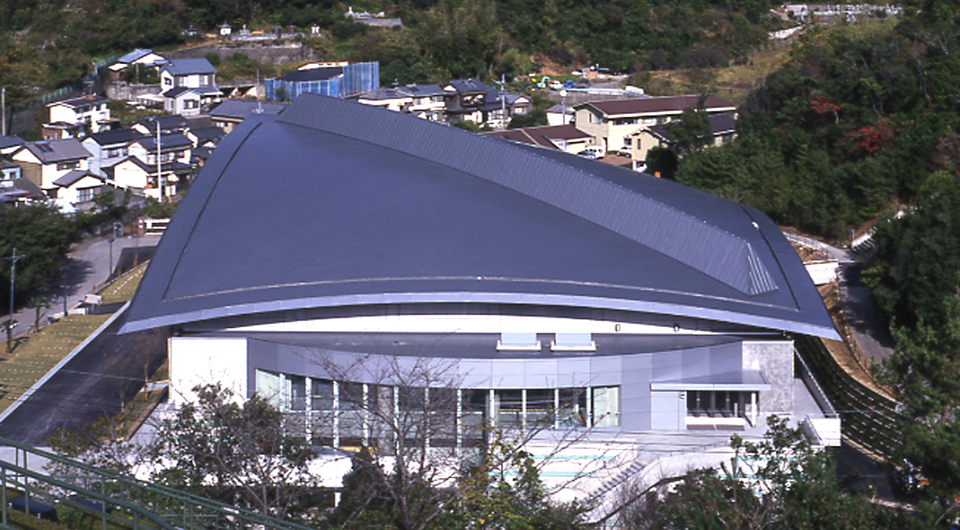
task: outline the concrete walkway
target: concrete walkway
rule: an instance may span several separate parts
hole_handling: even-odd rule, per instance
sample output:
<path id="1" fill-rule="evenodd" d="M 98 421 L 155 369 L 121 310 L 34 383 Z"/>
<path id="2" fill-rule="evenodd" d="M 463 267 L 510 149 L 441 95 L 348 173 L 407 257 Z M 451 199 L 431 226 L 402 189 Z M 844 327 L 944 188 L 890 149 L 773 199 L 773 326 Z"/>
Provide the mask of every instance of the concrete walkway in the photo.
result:
<path id="1" fill-rule="evenodd" d="M 810 242 L 810 245 L 821 248 L 840 264 L 839 275 L 839 284 L 842 304 L 851 332 L 852 338 L 859 350 L 875 361 L 879 362 L 893 354 L 895 344 L 887 328 L 882 321 L 870 294 L 870 289 L 859 280 L 864 263 L 861 257 L 849 250 L 835 247 L 803 236 L 791 235 L 792 238 Z"/>

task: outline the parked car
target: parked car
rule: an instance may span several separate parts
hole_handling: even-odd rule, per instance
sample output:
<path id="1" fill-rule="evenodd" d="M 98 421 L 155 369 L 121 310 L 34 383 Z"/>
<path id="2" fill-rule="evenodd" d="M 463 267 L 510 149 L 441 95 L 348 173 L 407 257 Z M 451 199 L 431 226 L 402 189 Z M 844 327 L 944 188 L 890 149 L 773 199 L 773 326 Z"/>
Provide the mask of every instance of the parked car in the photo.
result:
<path id="1" fill-rule="evenodd" d="M 618 148 L 617 155 L 620 156 L 625 157 L 632 158 L 632 148 L 629 146 L 624 146 L 619 149 Z"/>
<path id="2" fill-rule="evenodd" d="M 604 156 L 604 152 L 602 148 L 597 146 L 590 146 L 579 152 L 578 155 L 589 159 L 596 159 L 600 158 Z"/>
<path id="3" fill-rule="evenodd" d="M 563 88 L 563 84 L 558 80 L 550 80 L 549 85 L 550 89 L 555 90 L 559 90 Z"/>

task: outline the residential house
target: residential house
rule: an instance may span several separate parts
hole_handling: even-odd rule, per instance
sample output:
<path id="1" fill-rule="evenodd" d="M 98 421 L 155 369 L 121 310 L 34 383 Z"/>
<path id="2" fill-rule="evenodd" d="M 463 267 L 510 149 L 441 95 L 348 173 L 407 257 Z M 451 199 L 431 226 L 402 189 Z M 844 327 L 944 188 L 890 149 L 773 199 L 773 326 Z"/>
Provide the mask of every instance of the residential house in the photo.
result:
<path id="1" fill-rule="evenodd" d="M 575 123 L 578 128 L 593 135 L 598 141 L 605 151 L 616 150 L 626 145 L 625 138 L 643 128 L 667 122 L 681 115 L 684 109 L 697 107 L 701 96 L 693 95 L 654 97 L 588 102 L 575 106 Z M 717 96 L 708 96 L 703 102 L 703 110 L 709 114 L 724 113 L 734 113 L 737 108 Z"/>
<path id="2" fill-rule="evenodd" d="M 505 127 L 514 115 L 523 115 L 529 113 L 532 104 L 529 99 L 521 95 L 501 92 L 495 88 L 487 86 L 477 79 L 466 79 L 464 80 L 453 80 L 443 89 L 447 94 L 447 105 L 445 111 L 447 119 L 451 121 L 469 121 L 479 124 L 485 124 L 494 127 Z"/>
<path id="3" fill-rule="evenodd" d="M 9 136 L 0 136 L 0 158 L 11 154 L 22 146 L 25 142 L 24 140 L 14 135 Z"/>
<path id="4" fill-rule="evenodd" d="M 113 165 L 119 162 L 129 155 L 129 148 L 136 141 L 145 136 L 145 134 L 135 129 L 118 129 L 88 136 L 82 142 L 84 147 L 91 155 L 89 162 L 89 170 L 92 174 L 103 177 L 109 177 Z"/>
<path id="5" fill-rule="evenodd" d="M 198 167 L 202 167 L 222 140 L 227 134 L 224 130 L 216 126 L 192 128 L 187 133 L 187 137 L 193 142 L 193 148 L 191 152 L 191 164 Z"/>
<path id="6" fill-rule="evenodd" d="M 573 123 L 574 113 L 574 106 L 570 104 L 563 103 L 554 105 L 546 110 L 547 124 L 550 125 L 561 125 Z"/>
<path id="7" fill-rule="evenodd" d="M 159 127 L 161 134 L 178 133 L 185 133 L 190 127 L 190 122 L 182 116 L 176 115 L 160 115 L 146 117 L 141 119 L 131 127 L 142 134 L 156 136 Z"/>
<path id="8" fill-rule="evenodd" d="M 338 62 L 339 66 L 326 66 L 311 64 L 306 65 L 297 70 L 280 77 L 266 79 L 264 85 L 264 93 L 267 100 L 292 101 L 303 93 L 311 93 L 341 98 L 370 91 L 379 87 L 379 62 L 368 62 L 367 63 L 343 64 Z"/>
<path id="9" fill-rule="evenodd" d="M 625 138 L 625 145 L 631 149 L 632 167 L 634 171 L 644 171 L 646 167 L 646 158 L 648 151 L 654 147 L 669 147 L 675 145 L 675 140 L 672 136 L 669 129 L 663 125 L 659 125 L 651 127 L 645 127 L 636 132 L 629 135 Z M 717 146 L 735 139 L 737 119 L 733 114 L 716 114 L 708 116 L 711 129 L 712 138 L 704 144 L 708 146 Z"/>
<path id="10" fill-rule="evenodd" d="M 59 121 L 43 123 L 41 129 L 41 134 L 44 140 L 57 140 L 71 138 L 78 138 L 82 137 L 83 124 L 77 123 L 70 123 Z"/>
<path id="11" fill-rule="evenodd" d="M 191 140 L 194 148 L 206 147 L 215 148 L 227 134 L 224 130 L 216 126 L 208 126 L 204 127 L 196 127 L 192 128 L 186 132 L 186 136 Z"/>
<path id="12" fill-rule="evenodd" d="M 357 102 L 367 105 L 380 107 L 399 112 L 409 105 L 413 103 L 413 97 L 401 88 L 389 88 L 381 87 L 370 91 L 365 92 L 357 97 Z"/>
<path id="13" fill-rule="evenodd" d="M 412 99 L 411 103 L 406 107 L 405 111 L 419 117 L 433 121 L 445 121 L 446 97 L 446 91 L 437 85 L 432 84 L 424 85 L 419 85 L 413 84 L 402 87 L 402 91 L 409 94 Z"/>
<path id="14" fill-rule="evenodd" d="M 485 102 L 487 94 L 490 89 L 479 80 L 471 78 L 462 80 L 452 80 L 444 87 L 447 97 L 446 113 L 449 121 L 470 121 L 476 123 L 483 123 L 483 113 L 481 109 Z"/>
<path id="15" fill-rule="evenodd" d="M 380 88 L 364 93 L 356 98 L 361 104 L 384 107 L 391 110 L 409 113 L 433 121 L 444 121 L 447 93 L 437 85 L 421 85 L 412 84 L 395 88 Z"/>
<path id="16" fill-rule="evenodd" d="M 129 67 L 142 68 L 157 68 L 169 62 L 165 57 L 148 49 L 135 49 L 135 50 L 119 58 L 116 63 L 108 67 L 115 76 Z"/>
<path id="17" fill-rule="evenodd" d="M 201 107 L 203 99 L 203 93 L 196 88 L 180 87 L 176 87 L 164 92 L 164 111 L 183 116 L 198 116 L 201 112 Z"/>
<path id="18" fill-rule="evenodd" d="M 569 153 L 576 154 L 582 151 L 587 147 L 593 145 L 594 137 L 582 131 L 571 125 L 557 125 L 555 126 L 547 126 L 512 129 L 483 133 L 486 135 L 516 142 L 534 145 L 550 149 L 559 150 Z"/>
<path id="19" fill-rule="evenodd" d="M 21 167 L 22 176 L 29 179 L 41 189 L 48 197 L 56 198 L 58 186 L 55 182 L 68 173 L 75 170 L 88 171 L 88 162 L 91 155 L 76 138 L 58 140 L 27 142 L 11 155 L 11 159 Z"/>
<path id="20" fill-rule="evenodd" d="M 22 178 L 22 168 L 16 163 L 6 159 L 0 158 L 0 181 L 10 181 Z"/>
<path id="21" fill-rule="evenodd" d="M 486 95 L 484 103 L 480 107 L 482 114 L 482 123 L 497 128 L 506 128 L 512 120 L 514 116 L 519 116 L 526 115 L 530 112 L 532 103 L 526 96 L 506 92 L 502 92 L 496 89 L 489 89 Z"/>
<path id="22" fill-rule="evenodd" d="M 161 90 L 160 94 L 164 97 L 164 109 L 171 113 L 176 109 L 186 110 L 190 114 L 198 114 L 200 105 L 219 100 L 222 93 L 216 86 L 216 68 L 205 58 L 197 59 L 178 59 L 163 65 L 160 69 Z M 195 95 L 183 95 L 187 92 L 181 89 L 191 89 Z M 191 106 L 197 101 L 199 95 L 199 102 L 196 107 Z"/>
<path id="23" fill-rule="evenodd" d="M 56 196 L 50 198 L 68 202 L 75 207 L 89 206 L 94 197 L 106 188 L 113 188 L 106 183 L 106 178 L 95 175 L 85 170 L 73 170 L 53 182 L 56 187 Z"/>
<path id="24" fill-rule="evenodd" d="M 247 100 L 243 99 L 226 99 L 210 111 L 210 115 L 214 125 L 220 128 L 226 133 L 230 132 L 247 117 L 253 114 L 278 114 L 286 108 L 287 104 L 276 102 Z"/>
<path id="25" fill-rule="evenodd" d="M 46 197 L 38 186 L 28 179 L 19 177 L 10 179 L 0 178 L 0 204 L 18 206 L 27 204 L 34 201 L 46 200 Z M 12 164 L 7 161 L 0 161 L 0 169 L 5 168 L 5 164 Z"/>
<path id="26" fill-rule="evenodd" d="M 146 196 L 159 200 L 177 194 L 177 184 L 188 178 L 193 169 L 191 161 L 193 142 L 183 133 L 161 134 L 158 160 L 157 136 L 143 136 L 129 146 L 129 156 L 113 165 L 113 179 L 118 187 L 132 189 L 141 192 Z"/>
<path id="27" fill-rule="evenodd" d="M 102 132 L 113 126 L 118 122 L 110 117 L 110 111 L 107 105 L 108 99 L 98 96 L 87 95 L 55 102 L 47 105 L 49 113 L 49 123 L 44 125 L 44 135 L 46 139 L 60 139 L 70 137 L 80 137 L 90 134 Z M 48 127 L 50 131 L 49 136 L 47 131 Z"/>

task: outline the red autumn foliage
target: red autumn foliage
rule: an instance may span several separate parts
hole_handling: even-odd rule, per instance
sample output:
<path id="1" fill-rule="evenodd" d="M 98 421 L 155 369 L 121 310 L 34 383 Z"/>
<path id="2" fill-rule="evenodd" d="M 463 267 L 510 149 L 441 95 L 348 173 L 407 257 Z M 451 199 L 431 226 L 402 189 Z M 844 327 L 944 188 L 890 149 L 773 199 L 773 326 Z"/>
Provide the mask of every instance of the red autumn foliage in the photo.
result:
<path id="1" fill-rule="evenodd" d="M 883 119 L 871 126 L 864 127 L 850 132 L 848 136 L 852 149 L 855 153 L 868 154 L 874 154 L 887 145 L 894 139 L 894 133 L 888 120 Z"/>
<path id="2" fill-rule="evenodd" d="M 841 105 L 835 104 L 828 101 L 824 97 L 820 96 L 810 102 L 810 109 L 816 113 L 821 115 L 828 114 L 836 115 L 837 113 L 842 107 Z"/>

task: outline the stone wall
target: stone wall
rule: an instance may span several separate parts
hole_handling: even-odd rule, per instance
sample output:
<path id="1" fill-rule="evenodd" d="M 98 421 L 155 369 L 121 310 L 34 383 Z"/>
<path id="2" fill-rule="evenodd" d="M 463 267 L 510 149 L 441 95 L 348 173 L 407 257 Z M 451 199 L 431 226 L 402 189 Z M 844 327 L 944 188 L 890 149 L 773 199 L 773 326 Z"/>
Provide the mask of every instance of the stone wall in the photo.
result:
<path id="1" fill-rule="evenodd" d="M 165 53 L 164 55 L 170 59 L 187 58 L 201 58 L 210 53 L 215 53 L 223 60 L 229 55 L 238 51 L 243 53 L 254 60 L 276 64 L 284 64 L 317 61 L 321 60 L 310 46 L 294 40 L 247 42 L 241 43 L 223 43 L 182 50 Z"/>
<path id="2" fill-rule="evenodd" d="M 111 83 L 105 84 L 106 97 L 112 100 L 135 101 L 139 95 L 156 94 L 159 92 L 160 88 L 159 84 L 140 84 L 117 81 Z"/>
<path id="3" fill-rule="evenodd" d="M 769 391 L 760 392 L 760 413 L 764 415 L 773 413 L 784 414 L 791 414 L 794 404 L 794 362 L 793 342 L 789 340 L 781 341 L 743 342 L 743 370 L 755 370 L 762 373 L 766 381 L 771 387 Z"/>

